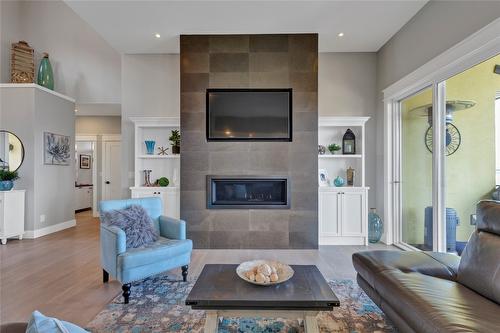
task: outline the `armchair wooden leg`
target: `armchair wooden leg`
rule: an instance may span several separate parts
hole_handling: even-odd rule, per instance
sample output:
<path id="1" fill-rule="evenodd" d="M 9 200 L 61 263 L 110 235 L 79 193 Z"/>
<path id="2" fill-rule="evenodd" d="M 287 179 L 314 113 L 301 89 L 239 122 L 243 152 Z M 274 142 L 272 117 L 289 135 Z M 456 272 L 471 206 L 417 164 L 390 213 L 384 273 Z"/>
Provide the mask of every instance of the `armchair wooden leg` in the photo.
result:
<path id="1" fill-rule="evenodd" d="M 182 271 L 182 273 L 183 281 L 185 282 L 187 281 L 188 271 L 188 265 L 186 265 L 181 267 Z"/>
<path id="2" fill-rule="evenodd" d="M 131 285 L 130 283 L 126 284 L 123 284 L 122 287 L 123 292 L 122 295 L 124 298 L 124 304 L 128 304 L 129 302 L 129 297 L 131 293 L 130 291 Z"/>
<path id="3" fill-rule="evenodd" d="M 103 270 L 103 283 L 105 283 L 109 282 L 109 273 L 107 271 Z"/>

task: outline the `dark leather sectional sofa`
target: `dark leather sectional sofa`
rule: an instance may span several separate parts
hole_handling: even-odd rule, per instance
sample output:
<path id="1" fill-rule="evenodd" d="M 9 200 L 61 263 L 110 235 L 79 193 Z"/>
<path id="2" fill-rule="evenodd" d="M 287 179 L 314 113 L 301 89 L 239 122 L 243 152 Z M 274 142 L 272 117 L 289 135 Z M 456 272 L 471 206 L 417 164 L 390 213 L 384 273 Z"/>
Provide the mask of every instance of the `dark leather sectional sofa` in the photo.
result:
<path id="1" fill-rule="evenodd" d="M 482 201 L 477 205 L 477 225 L 461 257 L 450 254 L 431 252 L 409 252 L 385 250 L 360 252 L 353 255 L 353 264 L 358 274 L 357 279 L 359 285 L 392 321 L 401 332 L 495 332 L 500 333 L 500 202 Z"/>

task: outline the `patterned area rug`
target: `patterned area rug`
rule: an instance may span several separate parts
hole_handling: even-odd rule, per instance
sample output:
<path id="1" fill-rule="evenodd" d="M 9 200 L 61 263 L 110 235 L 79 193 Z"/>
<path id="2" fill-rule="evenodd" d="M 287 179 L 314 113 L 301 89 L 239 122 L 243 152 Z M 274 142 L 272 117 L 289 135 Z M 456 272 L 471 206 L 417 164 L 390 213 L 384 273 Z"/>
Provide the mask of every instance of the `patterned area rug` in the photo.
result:
<path id="1" fill-rule="evenodd" d="M 175 280 L 163 275 L 147 279 L 141 282 L 132 285 L 132 296 L 128 305 L 124 305 L 121 295 L 117 297 L 87 325 L 87 329 L 95 333 L 145 333 L 168 332 L 185 332 L 202 333 L 204 325 L 204 311 L 192 310 L 183 304 L 195 281 L 186 283 Z M 328 283 L 340 300 L 342 306 L 331 312 L 321 312 L 318 316 L 318 322 L 321 332 L 396 332 L 383 313 L 358 286 L 353 280 L 335 280 Z M 250 332 L 255 333 L 304 333 L 304 327 L 296 320 L 292 320 L 257 318 L 223 318 L 218 333 Z"/>

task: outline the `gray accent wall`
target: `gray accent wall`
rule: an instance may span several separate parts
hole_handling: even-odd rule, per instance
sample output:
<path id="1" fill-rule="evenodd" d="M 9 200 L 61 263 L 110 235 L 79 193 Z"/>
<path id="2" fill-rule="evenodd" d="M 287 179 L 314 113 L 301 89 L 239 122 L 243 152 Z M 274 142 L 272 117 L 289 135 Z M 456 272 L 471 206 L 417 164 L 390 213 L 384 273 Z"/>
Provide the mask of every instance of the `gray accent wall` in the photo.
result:
<path id="1" fill-rule="evenodd" d="M 74 158 L 70 158 L 70 166 L 44 165 L 44 153 L 43 132 L 50 132 L 70 136 L 71 156 L 74 156 L 75 122 L 74 103 L 36 88 L 2 88 L 0 90 L 0 107 L 1 121 L 0 128 L 13 132 L 22 140 L 25 150 L 25 158 L 19 172 L 20 179 L 15 182 L 15 189 L 26 189 L 25 231 L 32 231 L 74 220 L 74 191 L 75 173 Z M 45 215 L 45 222 L 40 221 L 41 215 Z"/>
<path id="2" fill-rule="evenodd" d="M 437 56 L 465 39 L 487 25 L 500 17 L 500 1 L 429 1 L 413 18 L 398 31 L 377 53 L 377 102 L 375 106 L 377 110 L 376 140 L 377 144 L 376 173 L 378 194 L 376 199 L 378 212 L 382 217 L 384 212 L 384 154 L 383 145 L 384 127 L 383 90 L 420 67 Z"/>
<path id="3" fill-rule="evenodd" d="M 251 248 L 255 249 L 276 248 L 318 248 L 317 143 L 318 97 L 318 34 L 278 35 L 182 35 L 180 39 L 181 46 L 180 65 L 181 78 L 180 97 L 182 143 L 181 150 L 181 217 L 187 221 L 188 237 L 193 239 L 195 248 Z M 293 142 L 207 142 L 205 130 L 205 94 L 207 88 L 293 88 Z M 291 180 L 291 209 L 270 210 L 248 209 L 206 209 L 206 178 L 208 174 L 217 175 L 288 175 Z"/>

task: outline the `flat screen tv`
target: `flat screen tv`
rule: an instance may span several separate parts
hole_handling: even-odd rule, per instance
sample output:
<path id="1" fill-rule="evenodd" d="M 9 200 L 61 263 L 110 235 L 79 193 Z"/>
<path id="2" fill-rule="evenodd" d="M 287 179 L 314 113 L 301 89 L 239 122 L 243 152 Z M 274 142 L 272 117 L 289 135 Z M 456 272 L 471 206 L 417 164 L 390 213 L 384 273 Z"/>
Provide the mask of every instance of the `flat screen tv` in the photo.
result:
<path id="1" fill-rule="evenodd" d="M 292 89 L 207 89 L 206 98 L 206 132 L 208 141 L 292 141 Z"/>

